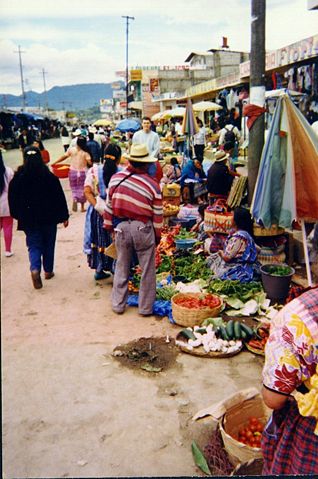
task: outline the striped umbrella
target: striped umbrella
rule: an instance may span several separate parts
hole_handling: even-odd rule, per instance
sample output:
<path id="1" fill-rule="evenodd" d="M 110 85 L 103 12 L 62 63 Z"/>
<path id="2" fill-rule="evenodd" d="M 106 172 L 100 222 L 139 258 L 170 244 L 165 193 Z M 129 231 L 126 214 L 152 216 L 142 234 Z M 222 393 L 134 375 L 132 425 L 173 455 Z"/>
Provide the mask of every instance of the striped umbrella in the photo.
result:
<path id="1" fill-rule="evenodd" d="M 304 221 L 313 222 L 318 221 L 318 138 L 305 118 L 286 93 L 278 99 L 272 122 L 262 154 L 258 175 L 251 206 L 251 212 L 256 221 L 268 228 L 275 225 L 291 229 L 294 221 L 300 221 L 302 226 L 304 249 L 308 281 L 311 286 L 311 277 Z"/>

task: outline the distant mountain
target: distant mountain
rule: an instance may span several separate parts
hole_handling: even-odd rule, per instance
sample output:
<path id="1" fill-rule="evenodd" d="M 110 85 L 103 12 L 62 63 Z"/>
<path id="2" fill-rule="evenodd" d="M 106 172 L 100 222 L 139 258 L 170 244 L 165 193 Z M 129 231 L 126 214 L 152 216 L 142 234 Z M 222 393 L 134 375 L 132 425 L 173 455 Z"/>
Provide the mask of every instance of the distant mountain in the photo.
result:
<path id="1" fill-rule="evenodd" d="M 62 110 L 63 108 L 67 110 L 78 110 L 90 108 L 99 105 L 100 99 L 111 99 L 113 95 L 112 83 L 90 83 L 88 84 L 83 84 L 64 86 L 56 86 L 47 91 L 47 99 L 49 108 L 57 110 Z M 37 107 L 41 106 L 45 106 L 46 100 L 45 94 L 32 91 L 28 91 L 26 94 L 26 98 L 27 106 L 33 106 Z M 21 100 L 21 95 L 17 96 L 3 93 L 0 93 L 0 105 L 8 108 L 13 107 L 18 107 L 22 105 Z M 116 80 L 116 83 L 120 83 L 122 87 L 124 87 L 124 83 Z"/>

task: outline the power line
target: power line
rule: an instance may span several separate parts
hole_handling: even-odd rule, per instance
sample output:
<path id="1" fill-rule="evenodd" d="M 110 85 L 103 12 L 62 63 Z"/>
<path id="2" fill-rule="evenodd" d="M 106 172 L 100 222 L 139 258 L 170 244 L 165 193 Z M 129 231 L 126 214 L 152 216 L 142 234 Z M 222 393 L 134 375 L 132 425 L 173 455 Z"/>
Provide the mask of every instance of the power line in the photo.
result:
<path id="1" fill-rule="evenodd" d="M 21 48 L 19 44 L 18 49 L 18 51 L 13 52 L 19 54 L 20 78 L 21 80 L 22 98 L 22 109 L 25 109 L 26 105 L 26 98 L 24 86 L 23 69 L 21 53 L 25 53 L 25 51 L 21 51 Z"/>
<path id="2" fill-rule="evenodd" d="M 128 42 L 129 24 L 129 20 L 135 20 L 135 18 L 130 16 L 123 16 L 121 17 L 126 19 L 126 116 L 128 119 Z"/>

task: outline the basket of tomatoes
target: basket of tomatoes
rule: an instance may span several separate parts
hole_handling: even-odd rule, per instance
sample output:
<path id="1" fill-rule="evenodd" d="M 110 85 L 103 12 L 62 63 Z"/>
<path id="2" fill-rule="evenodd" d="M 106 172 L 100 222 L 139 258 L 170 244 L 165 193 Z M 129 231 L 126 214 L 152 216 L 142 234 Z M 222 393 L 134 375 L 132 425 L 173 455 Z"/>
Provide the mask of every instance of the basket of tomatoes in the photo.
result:
<path id="1" fill-rule="evenodd" d="M 172 307 L 172 312 L 174 320 L 178 325 L 189 327 L 200 325 L 204 319 L 211 317 L 217 317 L 223 307 L 223 301 L 221 297 L 215 294 L 207 293 L 178 293 L 172 297 L 171 301 Z"/>
<path id="2" fill-rule="evenodd" d="M 271 411 L 265 405 L 260 395 L 256 396 L 241 403 L 227 410 L 222 419 L 220 425 L 220 429 L 225 448 L 233 464 L 244 463 L 258 458 L 262 458 L 261 445 L 261 437 L 264 428 Z"/>

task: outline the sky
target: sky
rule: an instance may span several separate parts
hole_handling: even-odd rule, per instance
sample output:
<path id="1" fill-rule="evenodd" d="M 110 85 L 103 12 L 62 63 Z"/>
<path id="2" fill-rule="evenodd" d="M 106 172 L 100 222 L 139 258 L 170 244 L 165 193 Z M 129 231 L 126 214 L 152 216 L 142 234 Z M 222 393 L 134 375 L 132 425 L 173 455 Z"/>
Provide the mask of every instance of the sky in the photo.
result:
<path id="1" fill-rule="evenodd" d="M 250 51 L 251 0 L 156 0 L 60 0 L 0 0 L 0 93 L 20 95 L 21 91 L 18 46 L 21 45 L 23 70 L 26 91 L 33 90 L 41 93 L 44 89 L 42 69 L 44 69 L 47 91 L 54 86 L 117 81 L 116 71 L 125 70 L 126 21 L 122 15 L 134 16 L 129 25 L 129 67 L 145 65 L 182 65 L 192 51 L 204 51 L 222 46 L 222 37 L 227 37 L 230 48 L 237 51 Z M 266 0 L 266 51 L 277 49 L 318 33 L 318 10 L 307 11 L 307 0 Z"/>

